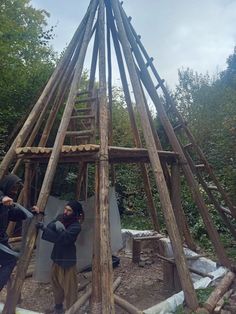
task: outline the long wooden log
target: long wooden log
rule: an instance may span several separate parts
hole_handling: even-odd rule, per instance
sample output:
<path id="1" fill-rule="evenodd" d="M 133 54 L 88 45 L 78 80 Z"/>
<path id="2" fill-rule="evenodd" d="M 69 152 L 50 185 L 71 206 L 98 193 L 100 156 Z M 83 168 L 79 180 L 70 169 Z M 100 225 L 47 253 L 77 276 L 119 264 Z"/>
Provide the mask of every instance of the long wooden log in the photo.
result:
<path id="1" fill-rule="evenodd" d="M 108 136 L 108 140 L 109 146 L 111 146 L 113 142 L 113 137 L 112 118 L 112 111 L 113 99 L 112 80 L 112 69 L 111 50 L 111 41 L 110 26 L 110 22 L 108 17 L 108 13 L 106 10 L 107 14 L 107 27 L 106 31 L 107 43 L 107 56 L 108 62 L 107 60 L 108 68 L 108 109 L 108 131 L 109 129 Z M 115 165 L 111 163 L 110 168 L 110 175 L 111 185 L 115 187 Z"/>
<path id="2" fill-rule="evenodd" d="M 126 102 L 128 110 L 131 127 L 133 133 L 133 137 L 135 146 L 141 148 L 142 144 L 137 126 L 134 113 L 127 80 L 122 56 L 120 47 L 119 42 L 117 38 L 115 26 L 112 14 L 109 5 L 107 6 L 108 17 L 113 38 L 114 45 L 116 53 L 122 84 Z M 153 200 L 150 181 L 148 175 L 147 166 L 144 164 L 140 164 L 141 171 L 143 178 L 143 184 L 146 196 L 147 196 L 148 207 L 150 211 L 150 215 L 151 217 L 154 229 L 159 232 L 160 228 L 157 216 L 157 211 Z"/>
<path id="3" fill-rule="evenodd" d="M 98 51 L 99 47 L 98 36 L 98 28 L 95 33 L 95 37 L 94 42 L 93 52 L 91 64 L 89 80 L 89 84 L 88 89 L 91 94 L 94 88 L 95 81 L 95 77 L 97 65 Z"/>
<path id="4" fill-rule="evenodd" d="M 215 308 L 214 309 L 214 314 L 220 314 L 221 310 L 225 303 L 233 293 L 234 291 L 235 290 L 231 289 L 225 293 L 217 303 Z"/>
<path id="5" fill-rule="evenodd" d="M 99 129 L 100 133 L 100 144 L 99 167 L 99 193 L 100 229 L 100 271 L 101 269 L 100 278 L 101 300 L 101 314 L 110 314 L 114 313 L 114 299 L 112 287 L 113 277 L 112 261 L 111 256 L 110 235 L 109 212 L 108 196 L 109 192 L 109 173 L 108 150 L 108 113 L 106 77 L 106 63 L 105 40 L 105 9 L 104 0 L 99 0 L 99 27 L 98 31 L 99 39 L 99 117 L 100 125 Z"/>
<path id="6" fill-rule="evenodd" d="M 82 73 L 83 65 L 87 48 L 89 43 L 92 26 L 97 6 L 97 0 L 92 0 L 89 12 L 89 16 L 86 27 L 83 44 L 82 44 L 79 57 L 76 66 L 71 88 L 70 91 L 61 122 L 54 145 L 42 186 L 37 205 L 43 211 L 47 202 L 51 186 L 62 146 L 64 141 L 65 135 L 69 122 L 77 92 Z M 18 264 L 16 277 L 11 290 L 11 295 L 7 296 L 7 300 L 4 307 L 3 314 L 12 314 L 15 310 L 16 305 L 18 300 L 25 276 L 30 259 L 35 243 L 37 235 L 35 228 L 35 224 L 39 218 L 34 218 L 31 222 L 28 231 L 26 245 L 24 249 L 24 253 Z"/>
<path id="7" fill-rule="evenodd" d="M 142 314 L 143 312 L 138 309 L 133 305 L 128 302 L 119 296 L 117 295 L 115 295 L 114 298 L 116 304 L 120 306 L 120 307 L 126 311 L 131 314 Z"/>
<path id="8" fill-rule="evenodd" d="M 177 163 L 172 163 L 171 170 L 171 195 L 172 205 L 174 209 L 176 220 L 180 231 L 182 231 L 182 234 L 185 240 L 188 247 L 194 251 L 196 250 L 196 246 L 189 230 L 187 220 L 185 216 L 181 202 L 181 185 L 179 171 L 179 167 Z"/>
<path id="9" fill-rule="evenodd" d="M 94 216 L 94 223 L 93 246 L 93 250 L 92 271 L 93 269 L 92 276 L 92 284 L 91 309 L 91 313 L 100 313 L 101 311 L 101 292 L 100 285 L 101 287 L 100 264 L 100 218 L 99 195 L 99 167 L 98 163 L 96 163 L 95 172 L 95 193 Z"/>
<path id="10" fill-rule="evenodd" d="M 90 297 L 92 293 L 92 288 L 89 288 L 87 292 L 78 299 L 70 309 L 65 312 L 65 314 L 77 314 L 79 310 L 85 303 Z M 115 291 L 117 289 L 121 282 L 121 277 L 118 277 L 113 284 L 113 291 Z M 92 313 L 94 314 L 95 313 L 91 311 L 91 313 Z"/>
<path id="11" fill-rule="evenodd" d="M 9 166 L 15 157 L 15 148 L 20 147 L 30 133 L 49 95 L 57 87 L 57 83 L 58 79 L 62 74 L 64 72 L 66 63 L 73 53 L 74 47 L 76 43 L 78 35 L 80 31 L 80 27 L 79 26 L 74 35 L 63 56 L 53 73 L 44 89 L 43 93 L 41 95 L 32 110 L 24 124 L 11 146 L 1 163 L 0 168 L 0 180 L 8 170 Z M 82 24 L 86 23 L 88 18 L 89 10 L 81 23 Z"/>
<path id="12" fill-rule="evenodd" d="M 207 300 L 204 304 L 204 308 L 205 308 L 211 313 L 214 309 L 217 303 L 220 299 L 226 292 L 232 283 L 235 278 L 235 274 L 233 272 L 229 271 L 223 278 L 216 287 Z"/>
<path id="13" fill-rule="evenodd" d="M 134 54 L 138 64 L 141 70 L 141 78 L 143 83 L 155 105 L 159 115 L 160 121 L 161 121 L 169 140 L 174 150 L 180 154 L 181 165 L 195 201 L 198 206 L 199 210 L 201 214 L 209 235 L 214 246 L 217 254 L 217 256 L 222 264 L 230 268 L 231 263 L 227 256 L 223 246 L 220 241 L 220 238 L 218 233 L 209 214 L 207 207 L 201 195 L 198 184 L 195 180 L 194 176 L 186 159 L 184 153 L 178 140 L 176 136 L 172 126 L 167 116 L 164 108 L 160 100 L 158 95 L 154 84 L 146 67 L 146 65 L 140 52 L 137 46 L 137 43 L 132 33 L 128 19 L 121 5 L 120 4 L 120 8 L 123 20 L 126 26 L 126 31 Z"/>
<path id="14" fill-rule="evenodd" d="M 141 122 L 144 134 L 155 179 L 159 192 L 162 206 L 166 222 L 174 253 L 175 258 L 177 262 L 177 267 L 182 286 L 187 304 L 190 309 L 195 310 L 198 308 L 198 303 L 196 295 L 187 265 L 183 250 L 181 241 L 169 195 L 168 189 L 165 180 L 159 157 L 156 153 L 156 147 L 149 121 L 139 79 L 136 70 L 130 47 L 130 44 L 127 38 L 126 32 L 129 31 L 124 26 L 122 19 L 118 0 L 111 0 L 111 2 L 119 33 L 119 37 L 122 45 L 125 58 L 131 81 L 138 110 L 141 117 L 142 117 Z"/>

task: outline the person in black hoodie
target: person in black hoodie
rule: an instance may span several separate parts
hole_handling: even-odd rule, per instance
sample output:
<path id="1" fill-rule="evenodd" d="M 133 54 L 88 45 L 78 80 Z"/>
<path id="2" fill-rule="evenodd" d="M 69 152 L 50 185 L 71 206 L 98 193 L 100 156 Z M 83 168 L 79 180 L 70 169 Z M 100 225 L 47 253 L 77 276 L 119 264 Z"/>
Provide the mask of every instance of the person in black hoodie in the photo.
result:
<path id="1" fill-rule="evenodd" d="M 22 185 L 21 179 L 17 175 L 11 174 L 4 177 L 0 182 L 0 292 L 8 281 L 15 266 L 17 261 L 17 253 L 12 250 L 8 242 L 8 236 L 6 231 L 10 220 L 16 222 L 28 218 L 28 215 L 21 209 L 14 205 L 14 201 L 18 194 L 19 190 Z"/>
<path id="2" fill-rule="evenodd" d="M 64 313 L 63 306 L 64 299 L 67 311 L 77 300 L 77 292 L 78 288 L 77 281 L 76 258 L 76 249 L 75 242 L 81 230 L 81 224 L 84 218 L 84 213 L 81 204 L 74 200 L 67 203 L 64 209 L 64 213 L 51 222 L 46 226 L 41 222 L 37 223 L 36 227 L 42 230 L 42 239 L 54 243 L 51 258 L 53 262 L 51 275 L 51 279 L 55 303 L 54 312 L 56 314 Z"/>

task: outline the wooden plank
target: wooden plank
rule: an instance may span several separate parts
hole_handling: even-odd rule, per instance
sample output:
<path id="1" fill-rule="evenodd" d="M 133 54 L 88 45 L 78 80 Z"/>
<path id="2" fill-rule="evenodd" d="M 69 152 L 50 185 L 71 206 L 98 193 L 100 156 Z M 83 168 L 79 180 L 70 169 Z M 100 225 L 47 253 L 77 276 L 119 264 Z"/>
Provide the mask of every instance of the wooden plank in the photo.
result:
<path id="1" fill-rule="evenodd" d="M 156 152 L 156 147 L 149 121 L 139 79 L 136 70 L 131 50 L 130 49 L 130 43 L 133 49 L 138 49 L 134 39 L 134 46 L 132 40 L 129 36 L 130 32 L 128 24 L 124 19 L 122 21 L 121 10 L 122 10 L 121 6 L 117 0 L 111 0 L 111 3 L 115 17 L 120 39 L 122 45 L 127 67 L 130 75 L 130 78 L 133 89 L 138 111 L 142 118 L 141 123 L 150 158 L 155 180 L 157 185 L 164 214 L 167 225 L 168 233 L 170 237 L 175 257 L 176 257 L 178 270 L 182 286 L 187 304 L 192 310 L 196 310 L 198 306 L 198 303 L 195 291 L 191 280 L 183 250 L 181 240 L 176 223 L 167 187 L 159 158 Z M 127 38 L 127 34 L 129 38 L 129 42 Z"/>

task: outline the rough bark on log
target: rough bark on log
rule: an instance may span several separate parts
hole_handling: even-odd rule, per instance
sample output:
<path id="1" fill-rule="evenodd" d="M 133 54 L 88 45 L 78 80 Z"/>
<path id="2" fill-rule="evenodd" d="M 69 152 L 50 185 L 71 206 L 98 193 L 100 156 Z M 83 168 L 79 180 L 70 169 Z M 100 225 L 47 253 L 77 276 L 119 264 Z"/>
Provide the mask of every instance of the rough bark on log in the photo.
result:
<path id="1" fill-rule="evenodd" d="M 115 303 L 128 312 L 128 313 L 133 314 L 142 314 L 143 312 L 138 309 L 134 306 L 119 296 L 115 295 L 114 296 Z"/>
<path id="2" fill-rule="evenodd" d="M 226 292 L 233 281 L 235 277 L 235 275 L 233 272 L 229 271 L 223 278 L 220 282 L 216 287 L 207 300 L 204 304 L 204 308 L 205 308 L 210 312 L 212 312 L 214 309 L 217 303 L 224 294 Z"/>
<path id="3" fill-rule="evenodd" d="M 64 313 L 66 314 L 74 314 L 78 313 L 78 312 L 80 308 L 90 297 L 92 293 L 92 288 L 89 288 L 89 289 L 85 294 L 81 296 L 81 298 L 77 300 L 71 308 Z M 113 284 L 113 291 L 115 291 L 117 289 L 121 282 L 121 277 L 118 277 Z"/>
<path id="4" fill-rule="evenodd" d="M 214 310 L 214 314 L 220 314 L 221 310 L 224 305 L 225 301 L 226 300 L 230 297 L 233 292 L 233 289 L 231 289 L 225 293 L 217 303 L 215 308 Z"/>

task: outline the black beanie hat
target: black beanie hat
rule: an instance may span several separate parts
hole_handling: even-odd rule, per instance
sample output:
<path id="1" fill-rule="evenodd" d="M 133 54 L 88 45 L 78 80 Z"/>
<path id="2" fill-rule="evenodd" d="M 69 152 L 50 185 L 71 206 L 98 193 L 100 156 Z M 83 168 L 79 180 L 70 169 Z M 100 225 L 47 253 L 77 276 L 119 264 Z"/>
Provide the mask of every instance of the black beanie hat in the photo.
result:
<path id="1" fill-rule="evenodd" d="M 81 203 L 79 203 L 79 202 L 75 200 L 72 200 L 68 202 L 67 205 L 71 207 L 76 217 L 77 216 L 78 216 L 82 214 L 83 213 L 83 209 Z"/>

